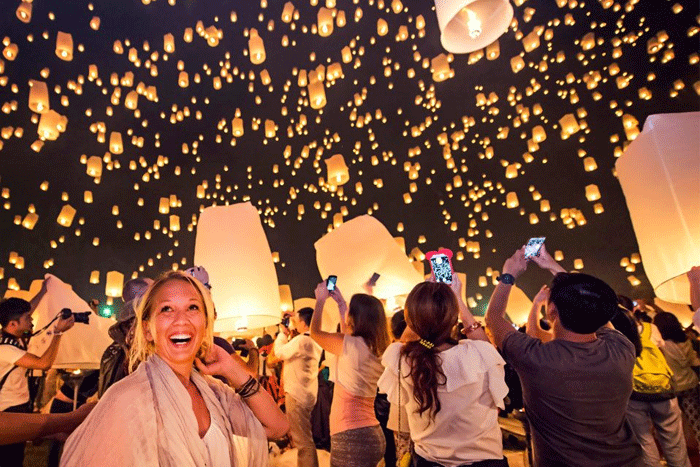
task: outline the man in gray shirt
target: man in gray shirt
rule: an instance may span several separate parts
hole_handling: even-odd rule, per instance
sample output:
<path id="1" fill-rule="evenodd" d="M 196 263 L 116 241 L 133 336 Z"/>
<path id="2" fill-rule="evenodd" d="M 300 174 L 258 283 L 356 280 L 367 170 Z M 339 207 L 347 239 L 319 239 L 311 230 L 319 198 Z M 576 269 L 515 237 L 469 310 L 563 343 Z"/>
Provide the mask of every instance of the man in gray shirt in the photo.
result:
<path id="1" fill-rule="evenodd" d="M 521 379 L 525 409 L 532 428 L 535 467 L 608 467 L 639 466 L 641 461 L 641 448 L 626 418 L 626 409 L 632 389 L 632 372 L 635 361 L 635 350 L 632 343 L 608 324 L 617 309 L 616 293 L 604 282 L 590 275 L 566 273 L 542 247 L 539 255 L 529 259 L 555 274 L 548 301 L 547 316 L 553 326 L 554 340 L 546 344 L 517 331 L 504 318 L 508 296 L 516 278 L 524 272 L 529 262 L 522 248 L 506 261 L 486 314 L 486 322 L 505 358 L 517 371 Z"/>

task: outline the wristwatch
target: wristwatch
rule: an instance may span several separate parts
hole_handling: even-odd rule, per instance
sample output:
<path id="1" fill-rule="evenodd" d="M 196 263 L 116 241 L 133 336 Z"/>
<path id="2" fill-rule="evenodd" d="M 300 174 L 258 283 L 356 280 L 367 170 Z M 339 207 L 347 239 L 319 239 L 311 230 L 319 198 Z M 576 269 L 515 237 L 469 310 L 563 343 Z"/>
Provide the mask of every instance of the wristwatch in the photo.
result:
<path id="1" fill-rule="evenodd" d="M 515 278 L 512 274 L 504 273 L 497 277 L 498 281 L 504 284 L 509 285 L 513 285 L 515 282 Z"/>

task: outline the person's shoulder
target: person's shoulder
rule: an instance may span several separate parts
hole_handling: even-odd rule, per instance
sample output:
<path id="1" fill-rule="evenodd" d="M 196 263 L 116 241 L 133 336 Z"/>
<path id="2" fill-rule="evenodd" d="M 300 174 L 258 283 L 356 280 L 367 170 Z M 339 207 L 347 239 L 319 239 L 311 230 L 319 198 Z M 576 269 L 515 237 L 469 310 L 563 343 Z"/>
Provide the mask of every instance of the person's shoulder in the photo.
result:
<path id="1" fill-rule="evenodd" d="M 99 401 L 109 401 L 109 403 L 118 407 L 123 403 L 126 405 L 131 405 L 137 401 L 144 397 L 150 397 L 151 388 L 145 370 L 140 366 L 136 371 L 110 386 Z"/>
<path id="2" fill-rule="evenodd" d="M 27 353 L 27 351 L 14 346 L 9 344 L 2 344 L 0 347 L 0 361 L 7 363 L 15 363 L 16 361 Z"/>

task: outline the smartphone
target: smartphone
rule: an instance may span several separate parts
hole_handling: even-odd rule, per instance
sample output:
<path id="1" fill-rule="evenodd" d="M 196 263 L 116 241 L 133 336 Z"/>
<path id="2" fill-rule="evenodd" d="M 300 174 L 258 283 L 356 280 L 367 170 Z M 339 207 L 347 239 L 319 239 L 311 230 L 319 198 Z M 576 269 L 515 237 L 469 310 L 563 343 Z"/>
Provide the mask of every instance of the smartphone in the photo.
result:
<path id="1" fill-rule="evenodd" d="M 333 292 L 336 288 L 337 276 L 333 275 L 330 275 L 326 281 L 326 285 L 329 292 Z"/>
<path id="2" fill-rule="evenodd" d="M 430 262 L 431 268 L 436 282 L 440 282 L 448 284 L 451 284 L 453 280 L 453 274 L 450 260 L 450 256 L 441 250 L 438 252 L 431 252 L 431 256 L 426 255 Z"/>
<path id="3" fill-rule="evenodd" d="M 540 250 L 545 241 L 545 237 L 534 237 L 529 240 L 525 248 L 524 257 L 527 259 L 531 258 L 535 256 L 539 256 Z"/>
<path id="4" fill-rule="evenodd" d="M 381 275 L 375 272 L 371 277 L 368 282 L 368 285 L 373 287 L 374 285 L 375 287 L 376 283 L 380 276 Z"/>

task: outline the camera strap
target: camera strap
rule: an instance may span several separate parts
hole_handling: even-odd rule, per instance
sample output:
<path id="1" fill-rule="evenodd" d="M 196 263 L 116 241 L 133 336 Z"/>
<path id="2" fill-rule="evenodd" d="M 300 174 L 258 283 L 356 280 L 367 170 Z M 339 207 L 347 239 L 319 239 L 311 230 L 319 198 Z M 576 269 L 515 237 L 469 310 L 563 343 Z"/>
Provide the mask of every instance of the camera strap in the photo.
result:
<path id="1" fill-rule="evenodd" d="M 9 345 L 17 348 L 21 350 L 26 351 L 26 346 L 22 344 L 22 342 L 13 336 L 3 333 L 2 337 L 0 337 L 0 345 Z M 19 367 L 15 365 L 0 379 L 0 391 L 13 371 Z"/>

